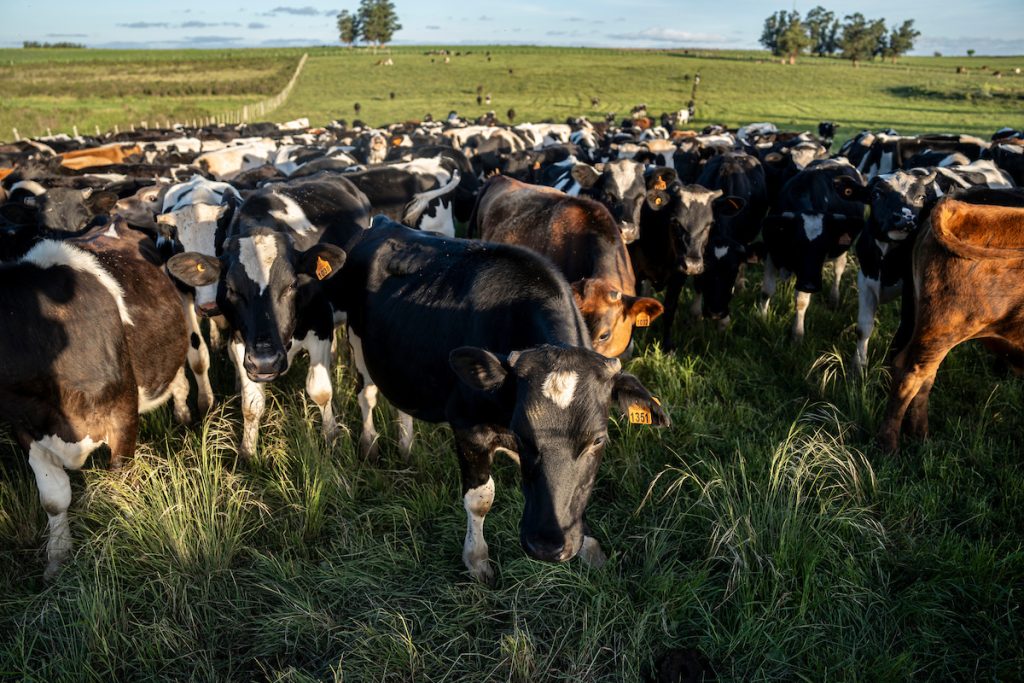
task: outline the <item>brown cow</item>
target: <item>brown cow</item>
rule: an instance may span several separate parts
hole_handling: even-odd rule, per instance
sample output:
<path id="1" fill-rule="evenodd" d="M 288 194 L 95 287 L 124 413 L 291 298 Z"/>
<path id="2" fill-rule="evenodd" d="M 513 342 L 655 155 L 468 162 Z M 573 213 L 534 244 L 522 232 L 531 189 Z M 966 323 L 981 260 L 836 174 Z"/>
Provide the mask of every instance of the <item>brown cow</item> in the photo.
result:
<path id="1" fill-rule="evenodd" d="M 61 155 L 61 166 L 75 170 L 92 167 L 126 163 L 126 161 L 137 161 L 136 157 L 141 157 L 142 151 L 140 146 L 132 144 L 113 143 L 94 148 L 76 150 L 67 152 Z"/>
<path id="2" fill-rule="evenodd" d="M 636 296 L 636 282 L 630 259 L 620 231 L 608 209 L 598 202 L 580 197 L 571 197 L 556 189 L 528 184 L 503 176 L 490 179 L 480 193 L 469 228 L 470 234 L 489 241 L 525 246 L 549 258 L 561 271 L 571 284 L 577 304 L 590 330 L 594 349 L 606 357 L 615 357 L 625 352 L 630 343 L 634 326 L 646 326 L 663 312 L 662 304 L 653 298 Z"/>
<path id="3" fill-rule="evenodd" d="M 1024 367 L 1024 291 L 1021 276 L 1024 265 L 1024 207 L 1024 196 L 1019 192 L 986 189 L 964 193 L 955 198 L 944 198 L 935 206 L 913 251 L 913 313 L 911 338 L 894 357 L 892 389 L 878 437 L 879 446 L 888 451 L 896 451 L 905 413 L 907 418 L 906 431 L 915 438 L 928 437 L 928 399 L 939 366 L 952 348 L 968 340 L 979 339 L 1018 368 Z"/>

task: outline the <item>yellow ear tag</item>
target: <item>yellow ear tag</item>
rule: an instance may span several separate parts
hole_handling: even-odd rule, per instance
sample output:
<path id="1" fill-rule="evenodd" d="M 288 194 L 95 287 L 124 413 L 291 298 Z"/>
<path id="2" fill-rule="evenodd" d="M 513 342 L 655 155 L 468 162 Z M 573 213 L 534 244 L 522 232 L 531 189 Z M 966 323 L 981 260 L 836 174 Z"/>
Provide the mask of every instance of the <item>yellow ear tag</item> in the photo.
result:
<path id="1" fill-rule="evenodd" d="M 326 260 L 319 256 L 317 258 L 315 274 L 318 280 L 324 280 L 333 270 L 330 264 Z"/>
<path id="2" fill-rule="evenodd" d="M 196 271 L 201 273 L 206 271 L 206 267 L 205 265 L 201 263 L 196 263 Z"/>
<path id="3" fill-rule="evenodd" d="M 663 200 L 662 199 L 660 196 L 655 198 L 655 205 L 661 205 Z"/>
<path id="4" fill-rule="evenodd" d="M 658 190 L 664 190 L 668 187 L 663 177 L 659 177 L 655 181 L 654 186 L 653 184 L 653 189 Z"/>
<path id="5" fill-rule="evenodd" d="M 541 163 L 538 161 L 536 161 L 533 166 L 533 170 L 539 170 L 541 167 Z"/>
<path id="6" fill-rule="evenodd" d="M 629 407 L 628 414 L 628 419 L 631 424 L 636 424 L 653 425 L 653 418 L 650 409 L 645 406 L 638 404 L 634 404 Z"/>
<path id="7" fill-rule="evenodd" d="M 636 315 L 634 326 L 637 327 L 648 327 L 650 324 L 650 318 L 648 314 L 642 312 Z"/>

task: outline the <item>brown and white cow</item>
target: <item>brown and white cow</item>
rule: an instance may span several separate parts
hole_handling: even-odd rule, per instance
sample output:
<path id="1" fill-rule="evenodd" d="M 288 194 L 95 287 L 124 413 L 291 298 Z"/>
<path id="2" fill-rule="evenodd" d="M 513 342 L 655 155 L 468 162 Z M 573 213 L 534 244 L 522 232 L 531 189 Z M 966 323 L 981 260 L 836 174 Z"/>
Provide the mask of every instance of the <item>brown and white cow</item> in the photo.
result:
<path id="1" fill-rule="evenodd" d="M 914 438 L 928 437 L 928 400 L 939 366 L 952 348 L 968 340 L 980 339 L 1020 370 L 1024 365 L 1024 290 L 1020 274 L 1024 268 L 1024 195 L 1018 191 L 979 189 L 941 200 L 932 211 L 914 249 L 912 270 L 914 290 L 911 319 L 906 316 L 900 328 L 913 327 L 906 345 L 894 344 L 893 381 L 889 401 L 878 436 L 879 445 L 888 452 L 897 450 L 901 426 Z"/>
<path id="2" fill-rule="evenodd" d="M 470 225 L 470 233 L 488 241 L 525 246 L 549 258 L 571 283 L 576 302 L 589 329 L 595 351 L 607 357 L 616 357 L 628 350 L 634 326 L 646 326 L 663 312 L 662 304 L 653 298 L 636 296 L 636 279 L 621 231 L 607 208 L 594 200 L 571 196 L 549 187 L 531 185 L 501 176 L 490 179 L 482 190 Z"/>

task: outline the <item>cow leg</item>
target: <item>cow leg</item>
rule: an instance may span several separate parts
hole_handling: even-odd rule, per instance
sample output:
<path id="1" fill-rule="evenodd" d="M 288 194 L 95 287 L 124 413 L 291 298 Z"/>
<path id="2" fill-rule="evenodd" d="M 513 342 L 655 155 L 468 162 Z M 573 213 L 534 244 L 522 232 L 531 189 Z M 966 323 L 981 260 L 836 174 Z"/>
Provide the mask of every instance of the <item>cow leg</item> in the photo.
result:
<path id="1" fill-rule="evenodd" d="M 834 267 L 834 279 L 832 288 L 830 294 L 830 302 L 833 308 L 838 307 L 840 302 L 840 290 L 841 280 L 846 268 L 848 259 L 848 254 L 844 252 L 833 261 Z"/>
<path id="2" fill-rule="evenodd" d="M 795 291 L 795 316 L 792 331 L 792 337 L 793 341 L 798 343 L 802 341 L 804 337 L 804 325 L 806 312 L 810 302 L 811 294 L 807 292 Z"/>
<path id="3" fill-rule="evenodd" d="M 886 411 L 883 417 L 877 440 L 880 447 L 885 451 L 892 452 L 897 451 L 900 429 L 905 415 L 910 405 L 926 385 L 930 389 L 938 368 L 947 353 L 956 344 L 944 339 L 937 339 L 926 344 L 919 340 L 926 335 L 916 336 L 909 346 L 896 357 L 893 372 L 893 383 Z M 925 392 L 915 411 L 920 429 L 920 413 L 927 411 L 928 392 Z M 923 427 L 927 429 L 926 419 Z"/>
<path id="4" fill-rule="evenodd" d="M 924 440 L 928 438 L 928 407 L 929 397 L 935 381 L 936 376 L 933 374 L 924 381 L 909 406 L 904 426 L 905 431 L 913 438 L 919 440 Z"/>
<path id="5" fill-rule="evenodd" d="M 398 410 L 399 447 L 399 451 L 407 463 L 409 462 L 414 438 L 414 429 L 412 416 Z"/>
<path id="6" fill-rule="evenodd" d="M 764 272 L 761 293 L 761 298 L 759 307 L 759 311 L 762 316 L 766 316 L 769 310 L 771 299 L 776 290 L 778 277 L 778 273 L 770 255 L 765 257 L 764 266 Z"/>
<path id="7" fill-rule="evenodd" d="M 210 357 L 209 349 L 202 335 L 200 324 L 195 312 L 195 308 L 191 297 L 183 297 L 183 308 L 189 335 L 189 342 L 187 354 L 187 360 L 197 384 L 197 406 L 200 416 L 206 416 L 213 405 L 213 392 L 209 377 Z M 215 326 L 211 323 L 211 332 Z"/>
<path id="8" fill-rule="evenodd" d="M 185 367 L 181 366 L 171 384 L 171 390 L 175 420 L 180 424 L 188 424 L 192 421 L 188 405 L 188 398 L 190 387 L 185 371 Z"/>
<path id="9" fill-rule="evenodd" d="M 330 376 L 332 339 L 321 339 L 312 331 L 304 344 L 310 358 L 306 381 L 306 391 L 310 397 L 320 410 L 322 418 L 322 431 L 324 439 L 328 444 L 332 444 L 337 437 L 339 429 L 334 415 L 332 402 L 333 392 Z"/>
<path id="10" fill-rule="evenodd" d="M 229 346 L 232 357 L 236 365 L 237 373 L 241 386 L 241 407 L 243 415 L 243 431 L 238 454 L 244 459 L 250 459 L 254 455 L 259 433 L 260 420 L 265 409 L 265 393 L 263 384 L 251 381 L 244 368 L 244 361 L 245 347 L 243 342 L 232 340 Z"/>
<path id="11" fill-rule="evenodd" d="M 370 376 L 365 364 L 361 340 L 357 334 L 349 326 L 348 333 L 349 342 L 352 351 L 351 355 L 356 369 L 360 376 L 361 384 L 357 396 L 362 418 L 362 432 L 360 438 L 360 448 L 364 458 L 375 460 L 378 456 L 378 435 L 373 420 L 373 411 L 377 402 L 378 389 Z"/>
<path id="12" fill-rule="evenodd" d="M 693 319 L 698 320 L 702 317 L 702 312 L 703 296 L 701 292 L 697 291 L 691 303 L 689 310 L 689 314 Z"/>
<path id="13" fill-rule="evenodd" d="M 684 282 L 684 276 L 677 274 L 673 274 L 670 278 L 667 284 L 664 304 L 662 346 L 662 351 L 665 352 L 671 351 L 675 346 L 672 337 L 672 333 L 676 314 Z"/>
<path id="14" fill-rule="evenodd" d="M 857 346 L 854 358 L 854 367 L 861 373 L 865 372 L 868 362 L 868 344 L 874 328 L 876 315 L 880 299 L 880 282 L 865 276 L 863 271 L 858 271 L 858 310 L 857 333 Z"/>
<path id="15" fill-rule="evenodd" d="M 494 579 L 494 573 L 489 561 L 488 546 L 483 533 L 483 526 L 485 518 L 492 506 L 494 498 L 494 484 L 491 474 L 492 454 L 490 448 L 480 444 L 476 433 L 456 433 L 456 444 L 460 465 L 464 506 L 467 516 L 467 527 L 463 552 L 463 561 L 473 578 L 489 585 Z"/>
<path id="16" fill-rule="evenodd" d="M 222 316 L 216 316 L 209 319 L 209 329 L 210 347 L 216 350 L 224 349 L 230 337 L 230 330 L 226 318 Z"/>
<path id="17" fill-rule="evenodd" d="M 590 536 L 584 536 L 583 543 L 579 551 L 578 557 L 592 567 L 599 569 L 606 563 L 607 557 L 604 553 L 598 541 L 594 538 Z"/>

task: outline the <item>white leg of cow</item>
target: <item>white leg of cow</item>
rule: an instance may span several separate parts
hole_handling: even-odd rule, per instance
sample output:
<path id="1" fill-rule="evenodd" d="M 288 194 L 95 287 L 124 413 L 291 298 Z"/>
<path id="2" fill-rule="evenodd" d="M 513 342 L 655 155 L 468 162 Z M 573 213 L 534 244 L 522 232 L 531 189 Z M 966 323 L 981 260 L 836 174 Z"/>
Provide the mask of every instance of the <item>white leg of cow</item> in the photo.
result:
<path id="1" fill-rule="evenodd" d="M 703 297 L 701 293 L 696 293 L 694 298 L 690 306 L 689 311 L 690 316 L 695 319 L 699 319 L 703 316 L 702 301 Z"/>
<path id="2" fill-rule="evenodd" d="M 854 358 L 854 366 L 860 372 L 864 372 L 868 363 L 868 346 L 875 322 L 880 295 L 880 281 L 866 277 L 861 270 L 858 274 L 858 309 L 857 332 L 857 346 Z"/>
<path id="3" fill-rule="evenodd" d="M 209 349 L 203 338 L 199 323 L 191 297 L 184 297 L 183 305 L 189 336 L 189 342 L 187 356 L 188 364 L 196 380 L 197 386 L 197 407 L 200 415 L 206 415 L 209 411 L 213 404 L 213 392 L 209 377 L 210 357 Z M 211 322 L 211 331 L 213 326 Z"/>
<path id="4" fill-rule="evenodd" d="M 331 358 L 331 340 L 321 340 L 312 333 L 305 343 L 310 359 L 306 382 L 307 393 L 320 410 L 322 418 L 322 431 L 324 438 L 328 444 L 333 443 L 338 434 L 338 426 L 333 411 L 332 398 L 333 394 L 330 376 Z"/>
<path id="5" fill-rule="evenodd" d="M 185 371 L 185 367 L 182 365 L 171 384 L 171 390 L 175 420 L 180 424 L 188 424 L 192 421 L 188 405 L 188 398 L 190 387 Z"/>
<path id="6" fill-rule="evenodd" d="M 792 333 L 793 342 L 802 342 L 804 335 L 804 324 L 806 312 L 811 298 L 811 293 L 797 291 L 795 294 L 795 315 Z"/>
<path id="7" fill-rule="evenodd" d="M 352 358 L 356 371 L 360 374 L 362 385 L 357 397 L 362 417 L 362 431 L 360 439 L 361 451 L 366 458 L 375 459 L 378 453 L 378 435 L 373 420 L 373 410 L 376 406 L 378 390 L 367 370 L 364 358 L 361 339 L 350 328 L 348 332 L 349 340 L 352 351 Z"/>
<path id="8" fill-rule="evenodd" d="M 48 580 L 54 577 L 71 551 L 72 545 L 67 513 L 71 500 L 71 490 L 69 478 L 60 461 L 38 442 L 33 442 L 29 450 L 29 462 L 35 476 L 41 504 L 48 516 L 47 565 L 44 576 Z"/>
<path id="9" fill-rule="evenodd" d="M 494 483 L 491 477 L 482 485 L 467 491 L 464 496 L 464 505 L 467 515 L 467 529 L 464 545 L 463 560 L 471 575 L 476 579 L 485 583 L 490 583 L 495 577 L 489 561 L 488 547 L 483 532 L 483 526 L 486 515 L 490 511 L 494 498 Z"/>
<path id="10" fill-rule="evenodd" d="M 263 384 L 251 381 L 243 368 L 245 348 L 244 343 L 233 340 L 229 346 L 237 371 L 241 386 L 241 406 L 243 417 L 243 431 L 238 453 L 242 458 L 249 459 L 254 455 L 257 443 L 261 418 L 265 408 L 265 397 Z"/>
<path id="11" fill-rule="evenodd" d="M 599 569 L 606 563 L 607 557 L 604 553 L 598 541 L 592 537 L 584 535 L 584 539 L 578 555 L 584 562 L 593 567 Z"/>
<path id="12" fill-rule="evenodd" d="M 766 316 L 770 306 L 770 301 L 776 290 L 778 273 L 770 255 L 765 258 L 764 265 L 764 271 L 759 309 L 762 316 Z"/>
<path id="13" fill-rule="evenodd" d="M 407 462 L 409 461 L 413 444 L 414 434 L 413 417 L 403 412 L 398 411 L 399 449 L 401 454 Z"/>
<path id="14" fill-rule="evenodd" d="M 843 253 L 833 261 L 834 265 L 834 280 L 830 295 L 830 302 L 833 307 L 838 307 L 840 300 L 840 291 L 841 279 L 847 265 L 847 254 Z"/>
<path id="15" fill-rule="evenodd" d="M 209 330 L 210 346 L 216 350 L 223 349 L 226 345 L 230 337 L 230 330 L 226 319 L 222 316 L 216 316 L 209 319 Z"/>

